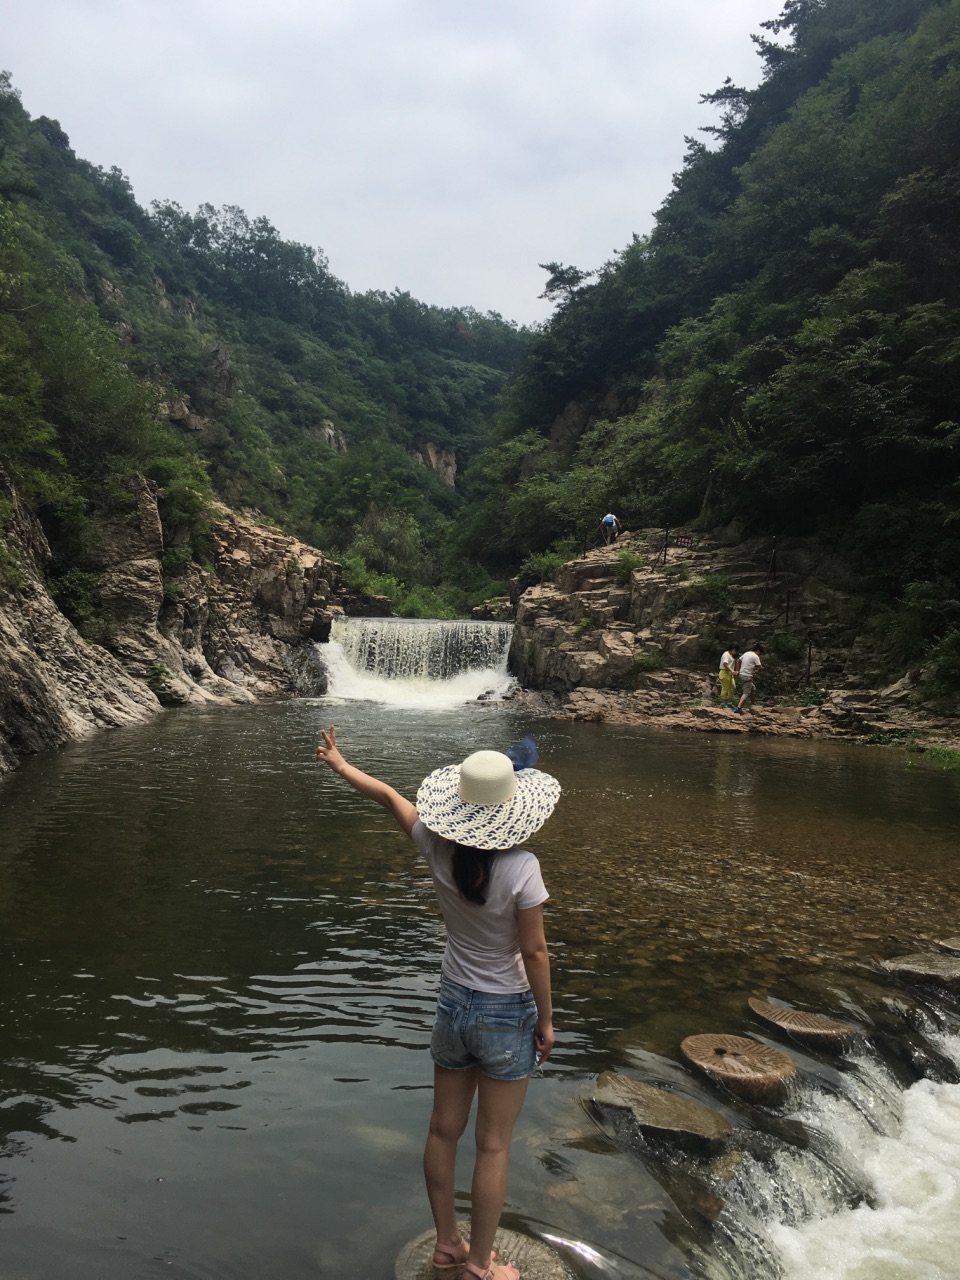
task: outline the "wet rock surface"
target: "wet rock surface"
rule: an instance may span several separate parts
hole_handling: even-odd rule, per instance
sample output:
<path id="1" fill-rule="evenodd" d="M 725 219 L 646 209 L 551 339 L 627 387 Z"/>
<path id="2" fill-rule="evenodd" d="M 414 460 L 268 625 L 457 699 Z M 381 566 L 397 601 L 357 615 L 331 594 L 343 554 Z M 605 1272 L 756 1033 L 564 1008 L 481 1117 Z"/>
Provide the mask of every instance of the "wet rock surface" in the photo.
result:
<path id="1" fill-rule="evenodd" d="M 942 985 L 956 992 L 960 992 L 960 957 L 938 951 L 931 951 L 896 957 L 882 962 L 881 969 L 887 974 L 905 981 L 923 984 Z"/>
<path id="2" fill-rule="evenodd" d="M 730 1125 L 722 1115 L 699 1103 L 662 1088 L 658 1088 L 612 1071 L 601 1073 L 592 1094 L 593 1101 L 599 1105 L 627 1111 L 645 1136 L 663 1140 L 668 1139 L 683 1147 L 716 1149 L 731 1133 Z"/>

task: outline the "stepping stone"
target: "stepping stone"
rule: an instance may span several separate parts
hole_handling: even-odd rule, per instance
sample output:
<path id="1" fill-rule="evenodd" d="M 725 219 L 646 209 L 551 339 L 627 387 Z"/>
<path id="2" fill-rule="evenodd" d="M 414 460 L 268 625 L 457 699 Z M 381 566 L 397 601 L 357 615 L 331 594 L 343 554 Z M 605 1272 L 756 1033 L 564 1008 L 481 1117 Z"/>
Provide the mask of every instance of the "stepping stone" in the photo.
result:
<path id="1" fill-rule="evenodd" d="M 821 1015 L 775 1005 L 758 997 L 749 997 L 748 1005 L 761 1019 L 787 1032 L 801 1043 L 825 1049 L 841 1050 L 860 1034 L 857 1027 L 850 1023 L 834 1020 Z"/>
<path id="2" fill-rule="evenodd" d="M 960 935 L 935 942 L 934 944 L 938 951 L 949 955 L 960 956 Z"/>
<path id="3" fill-rule="evenodd" d="M 673 1140 L 678 1146 L 717 1150 L 732 1130 L 725 1118 L 714 1110 L 662 1088 L 655 1087 L 611 1071 L 601 1073 L 593 1095 L 593 1101 L 598 1104 L 629 1111 L 645 1136 L 663 1140 Z"/>
<path id="4" fill-rule="evenodd" d="M 953 991 L 960 992 L 960 956 L 938 952 L 927 952 L 898 957 L 881 963 L 881 970 L 894 977 L 923 984 L 943 985 Z"/>
<path id="5" fill-rule="evenodd" d="M 569 1273 L 559 1255 L 540 1241 L 501 1227 L 496 1233 L 494 1244 L 498 1262 L 516 1266 L 523 1280 L 569 1280 Z M 407 1244 L 400 1252 L 395 1267 L 395 1280 L 434 1280 L 432 1258 L 437 1234 L 431 1229 Z M 461 1223 L 458 1227 L 463 1238 L 469 1241 L 469 1225 Z"/>
<path id="6" fill-rule="evenodd" d="M 795 1064 L 787 1054 L 749 1038 L 723 1034 L 703 1034 L 687 1037 L 681 1044 L 681 1052 L 692 1064 L 745 1100 L 762 1103 L 774 1103 L 784 1100 L 788 1082 L 796 1073 Z"/>

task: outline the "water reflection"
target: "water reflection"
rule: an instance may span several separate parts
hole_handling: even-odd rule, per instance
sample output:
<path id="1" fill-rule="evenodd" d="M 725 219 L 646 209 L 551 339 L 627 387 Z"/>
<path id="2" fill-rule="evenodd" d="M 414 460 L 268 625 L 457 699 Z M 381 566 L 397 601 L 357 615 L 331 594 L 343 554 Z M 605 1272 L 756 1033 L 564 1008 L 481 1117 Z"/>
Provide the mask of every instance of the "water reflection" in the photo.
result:
<path id="1" fill-rule="evenodd" d="M 0 791 L 0 1013 L 4 1037 L 0 1134 L 6 1216 L 0 1251 L 4 1271 L 54 1278 L 308 1276 L 358 1271 L 387 1278 L 397 1249 L 426 1225 L 417 1154 L 430 1105 L 428 1040 L 442 937 L 426 874 L 389 822 L 312 764 L 312 746 L 330 708 L 304 702 L 223 712 L 187 711 L 32 762 Z M 850 973 L 875 957 L 953 929 L 951 896 L 958 884 L 956 778 L 907 770 L 902 756 L 803 743 L 736 743 L 528 720 L 514 712 L 482 707 L 443 714 L 340 708 L 343 742 L 355 760 L 412 794 L 424 773 L 481 745 L 504 747 L 534 727 L 545 762 L 564 784 L 562 805 L 536 842 L 549 889 L 560 1037 L 557 1053 L 521 1121 L 508 1208 L 517 1224 L 567 1241 L 569 1263 L 584 1276 L 691 1275 L 714 1246 L 719 1192 L 702 1174 L 623 1146 L 583 1104 L 593 1074 L 614 1065 L 719 1105 L 678 1063 L 682 1036 L 709 1029 L 758 1032 L 744 997 L 773 993 L 852 1014 L 883 1044 L 884 1069 L 900 1088 L 917 1077 L 916 1054 L 937 1055 L 882 988 Z M 797 1142 L 794 1129 L 724 1103 L 734 1123 L 781 1148 Z M 808 1073 L 829 1084 L 831 1068 L 810 1058 Z"/>

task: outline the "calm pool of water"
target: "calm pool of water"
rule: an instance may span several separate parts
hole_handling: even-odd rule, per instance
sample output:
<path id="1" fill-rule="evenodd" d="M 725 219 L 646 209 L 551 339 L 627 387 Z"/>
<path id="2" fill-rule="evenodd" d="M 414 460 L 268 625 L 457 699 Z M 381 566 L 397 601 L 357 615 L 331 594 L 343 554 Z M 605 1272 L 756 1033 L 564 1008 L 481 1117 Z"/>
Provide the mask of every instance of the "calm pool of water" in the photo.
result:
<path id="1" fill-rule="evenodd" d="M 548 884 L 559 1046 L 518 1125 L 506 1222 L 568 1241 L 566 1257 L 583 1276 L 688 1276 L 711 1217 L 655 1164 L 615 1144 L 582 1102 L 599 1070 L 636 1068 L 717 1104 L 679 1068 L 679 1039 L 697 1030 L 757 1031 L 744 1002 L 748 994 L 832 993 L 832 1010 L 869 998 L 872 961 L 956 930 L 960 821 L 957 777 L 908 766 L 902 754 L 808 743 L 731 741 L 529 719 L 511 709 L 477 706 L 442 713 L 304 701 L 225 711 L 187 710 L 30 762 L 0 789 L 0 1270 L 4 1280 L 122 1280 L 153 1276 L 243 1280 L 356 1275 L 387 1280 L 400 1246 L 429 1225 L 418 1161 L 431 1099 L 428 1044 L 442 935 L 424 868 L 389 820 L 312 762 L 319 725 L 335 718 L 347 758 L 412 795 L 423 774 L 482 745 L 502 748 L 532 729 L 565 792 L 552 822 L 533 840 Z M 471 1151 L 461 1165 L 465 1215 Z"/>

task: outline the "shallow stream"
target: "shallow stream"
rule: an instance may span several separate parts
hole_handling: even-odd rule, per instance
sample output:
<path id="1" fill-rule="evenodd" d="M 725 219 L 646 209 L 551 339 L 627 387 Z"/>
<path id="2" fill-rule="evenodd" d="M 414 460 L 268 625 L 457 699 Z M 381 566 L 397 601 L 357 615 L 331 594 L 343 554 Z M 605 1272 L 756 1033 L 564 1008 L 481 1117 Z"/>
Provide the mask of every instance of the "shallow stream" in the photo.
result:
<path id="1" fill-rule="evenodd" d="M 901 753 L 803 742 L 737 741 L 530 719 L 506 706 L 427 709 L 330 698 L 229 710 L 186 710 L 31 761 L 0 789 L 0 1275 L 5 1280 L 127 1280 L 151 1277 L 266 1280 L 353 1276 L 389 1280 L 399 1247 L 429 1224 L 418 1164 L 431 1099 L 428 1045 L 442 936 L 425 870 L 386 817 L 312 762 L 320 725 L 335 719 L 348 758 L 412 795 L 424 773 L 481 745 L 503 748 L 532 729 L 565 794 L 552 820 L 533 842 L 547 880 L 559 1043 L 518 1124 L 505 1222 L 555 1241 L 577 1276 L 846 1277 L 864 1280 L 960 1275 L 960 1101 L 949 1068 L 960 1057 L 955 1016 L 943 1001 L 916 1000 L 875 979 L 874 961 L 957 930 L 960 817 L 957 777 L 908 765 Z M 736 1125 L 735 1160 L 720 1168 L 648 1149 L 587 1103 L 597 1073 L 609 1067 L 675 1088 L 723 1111 Z M 726 1099 L 682 1066 L 677 1045 L 686 1034 L 710 1030 L 754 1034 L 789 1048 L 801 1068 L 801 1085 L 783 1114 Z M 754 993 L 853 1018 L 872 1031 L 872 1042 L 840 1064 L 769 1037 L 745 1005 Z M 471 1152 L 466 1142 L 460 1172 L 465 1217 Z"/>

